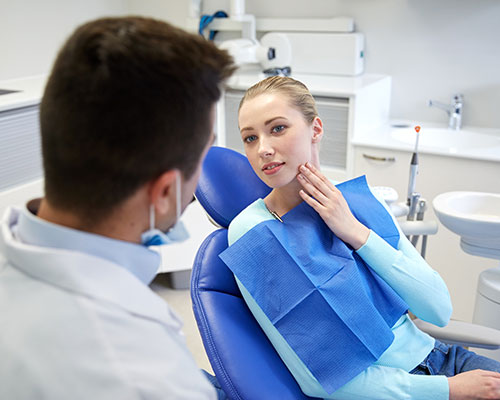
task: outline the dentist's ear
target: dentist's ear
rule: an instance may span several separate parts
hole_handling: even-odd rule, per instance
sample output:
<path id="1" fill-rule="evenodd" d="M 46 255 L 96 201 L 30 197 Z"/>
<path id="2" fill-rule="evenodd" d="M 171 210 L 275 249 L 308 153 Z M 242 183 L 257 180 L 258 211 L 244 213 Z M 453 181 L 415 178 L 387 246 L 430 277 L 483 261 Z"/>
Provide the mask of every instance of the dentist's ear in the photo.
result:
<path id="1" fill-rule="evenodd" d="M 150 193 L 150 202 L 154 205 L 156 212 L 160 215 L 166 214 L 170 208 L 175 206 L 175 193 L 176 189 L 175 187 L 177 175 L 179 174 L 179 170 L 174 169 L 165 172 L 151 182 Z"/>
<path id="2" fill-rule="evenodd" d="M 313 132 L 312 141 L 314 143 L 319 143 L 321 140 L 324 132 L 323 129 L 323 125 L 322 121 L 319 117 L 315 117 L 312 123 Z"/>

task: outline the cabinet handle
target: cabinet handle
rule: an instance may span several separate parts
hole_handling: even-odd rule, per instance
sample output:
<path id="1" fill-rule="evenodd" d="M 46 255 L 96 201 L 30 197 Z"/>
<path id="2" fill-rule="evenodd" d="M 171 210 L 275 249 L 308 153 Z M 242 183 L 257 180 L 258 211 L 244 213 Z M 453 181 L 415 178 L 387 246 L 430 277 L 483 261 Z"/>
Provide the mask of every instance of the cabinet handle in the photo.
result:
<path id="1" fill-rule="evenodd" d="M 393 157 L 382 157 L 374 156 L 363 153 L 363 157 L 370 160 L 385 162 L 395 162 L 397 158 Z"/>

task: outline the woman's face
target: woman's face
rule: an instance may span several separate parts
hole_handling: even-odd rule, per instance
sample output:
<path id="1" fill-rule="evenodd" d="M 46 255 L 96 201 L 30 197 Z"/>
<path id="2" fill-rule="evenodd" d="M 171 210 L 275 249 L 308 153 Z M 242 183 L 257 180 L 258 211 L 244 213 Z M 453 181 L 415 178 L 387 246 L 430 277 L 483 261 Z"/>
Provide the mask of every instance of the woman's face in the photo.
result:
<path id="1" fill-rule="evenodd" d="M 245 102 L 242 106 L 239 113 L 239 126 L 247 157 L 257 175 L 271 188 L 277 188 L 282 187 L 295 180 L 300 165 L 313 160 L 313 144 L 320 140 L 322 132 L 321 122 L 318 117 L 310 125 L 304 118 L 301 112 L 296 108 L 290 105 L 288 99 L 285 95 L 277 93 L 259 95 Z"/>

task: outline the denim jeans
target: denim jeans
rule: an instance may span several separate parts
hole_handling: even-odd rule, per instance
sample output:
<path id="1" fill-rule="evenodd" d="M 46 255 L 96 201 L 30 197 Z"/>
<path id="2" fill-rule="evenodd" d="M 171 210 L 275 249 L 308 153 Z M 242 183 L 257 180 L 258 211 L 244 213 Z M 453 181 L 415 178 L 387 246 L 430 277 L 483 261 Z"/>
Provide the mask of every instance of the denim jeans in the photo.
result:
<path id="1" fill-rule="evenodd" d="M 423 362 L 410 372 L 411 374 L 426 375 L 444 375 L 448 377 L 454 376 L 460 373 L 476 369 L 480 369 L 500 372 L 500 362 L 488 358 L 467 350 L 462 347 L 455 345 L 448 345 L 436 340 L 435 347 L 423 361 Z"/>
<path id="2" fill-rule="evenodd" d="M 218 400 L 227 400 L 228 398 L 224 391 L 222 389 L 216 377 L 212 375 L 206 371 L 202 369 L 202 371 L 207 378 L 213 386 L 217 392 Z"/>

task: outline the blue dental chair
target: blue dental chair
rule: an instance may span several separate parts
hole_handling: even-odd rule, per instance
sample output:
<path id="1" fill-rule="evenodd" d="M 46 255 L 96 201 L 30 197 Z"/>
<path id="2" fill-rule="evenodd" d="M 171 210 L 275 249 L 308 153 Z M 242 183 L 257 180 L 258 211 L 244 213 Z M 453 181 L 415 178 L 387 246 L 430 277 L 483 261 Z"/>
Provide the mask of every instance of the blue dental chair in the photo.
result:
<path id="1" fill-rule="evenodd" d="M 304 395 L 247 307 L 231 272 L 218 256 L 227 246 L 227 228 L 232 219 L 256 199 L 265 197 L 271 190 L 255 174 L 246 157 L 230 149 L 214 146 L 208 152 L 195 194 L 197 199 L 215 224 L 222 227 L 208 236 L 198 250 L 193 267 L 191 281 L 191 294 L 194 313 L 204 346 L 214 372 L 229 399 L 246 400 L 292 400 L 311 399 Z M 416 318 L 413 322 L 423 331 L 446 343 L 490 349 L 500 349 L 500 332 L 494 329 L 452 320 L 446 328 L 439 328 Z"/>
<path id="2" fill-rule="evenodd" d="M 245 400 L 299 400 L 310 398 L 303 394 L 295 381 L 254 318 L 242 297 L 231 272 L 218 256 L 227 246 L 227 228 L 231 220 L 248 205 L 259 197 L 264 197 L 272 190 L 255 175 L 245 156 L 230 149 L 212 146 L 204 162 L 203 169 L 195 195 L 214 222 L 222 227 L 208 236 L 200 247 L 194 262 L 191 281 L 191 294 L 194 313 L 206 352 L 214 372 L 223 389 L 230 399 Z"/>

